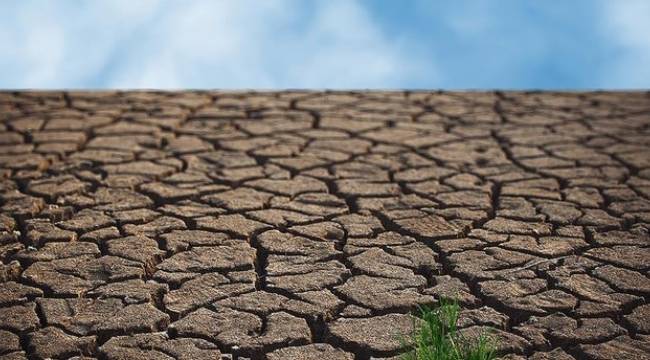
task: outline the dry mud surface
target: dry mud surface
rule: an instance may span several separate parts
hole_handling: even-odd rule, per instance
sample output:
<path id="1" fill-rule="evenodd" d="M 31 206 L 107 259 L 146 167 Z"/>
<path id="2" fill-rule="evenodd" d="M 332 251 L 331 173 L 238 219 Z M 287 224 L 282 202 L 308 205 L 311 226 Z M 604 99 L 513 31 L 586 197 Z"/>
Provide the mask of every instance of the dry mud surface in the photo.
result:
<path id="1" fill-rule="evenodd" d="M 650 359 L 650 347 L 650 97 L 648 93 L 541 93 L 313 92 L 226 93 L 212 92 L 120 93 L 0 92 L 0 357 L 4 359 L 79 358 L 122 359 L 362 359 L 395 357 L 401 352 L 399 334 L 410 332 L 409 312 L 419 304 L 434 304 L 442 297 L 457 297 L 464 308 L 459 324 L 469 337 L 488 327 L 499 341 L 499 351 L 508 359 Z"/>

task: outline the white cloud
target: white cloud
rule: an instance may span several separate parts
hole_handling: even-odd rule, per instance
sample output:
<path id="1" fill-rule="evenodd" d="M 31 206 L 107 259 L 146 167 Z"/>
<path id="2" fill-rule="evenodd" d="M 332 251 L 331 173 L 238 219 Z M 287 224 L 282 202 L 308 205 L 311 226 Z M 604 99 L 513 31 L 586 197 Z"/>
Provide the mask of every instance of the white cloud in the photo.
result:
<path id="1" fill-rule="evenodd" d="M 215 88 L 330 87 L 396 87 L 417 76 L 434 76 L 434 70 L 431 63 L 424 67 L 403 50 L 408 45 L 396 42 L 381 30 L 357 0 L 328 0 L 310 2 L 297 0 L 254 1 L 250 0 L 187 1 L 133 0 L 120 1 L 58 2 L 24 1 L 12 6 L 0 16 L 0 87 L 74 87 L 103 86 L 133 88 L 180 88 L 211 87 Z"/>
<path id="2" fill-rule="evenodd" d="M 650 83 L 650 1 L 644 0 L 618 0 L 604 2 L 602 17 L 604 21 L 604 35 L 619 47 L 612 55 L 613 66 L 605 71 L 601 80 L 605 87 L 647 88 Z"/>

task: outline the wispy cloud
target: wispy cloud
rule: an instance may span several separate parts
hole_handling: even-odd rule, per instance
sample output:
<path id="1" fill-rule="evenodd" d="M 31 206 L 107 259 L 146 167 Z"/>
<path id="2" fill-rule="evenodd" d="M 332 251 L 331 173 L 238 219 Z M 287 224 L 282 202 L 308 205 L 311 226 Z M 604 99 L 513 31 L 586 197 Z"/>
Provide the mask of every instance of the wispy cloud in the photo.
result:
<path id="1" fill-rule="evenodd" d="M 613 66 L 603 73 L 601 79 L 603 86 L 635 88 L 641 87 L 650 88 L 650 1 L 644 0 L 618 0 L 604 2 L 602 17 L 607 38 L 617 46 L 616 51 L 611 54 Z"/>
<path id="2" fill-rule="evenodd" d="M 132 88 L 413 88 L 650 88 L 650 0 L 588 0 L 523 2 L 518 0 L 397 1 L 387 0 L 122 0 L 56 1 L 38 0 L 0 1 L 0 88 L 96 88 L 109 87 Z"/>
<path id="3" fill-rule="evenodd" d="M 62 2 L 27 1 L 14 3 L 0 15 L 0 87 L 76 87 L 177 88 L 217 87 L 221 88 L 326 87 L 400 87 L 416 76 L 433 76 L 435 71 L 429 62 L 425 68 L 380 28 L 362 5 L 354 0 L 304 1 L 290 0 L 255 1 L 249 0 L 227 1 L 195 1 L 121 0 L 122 1 Z"/>

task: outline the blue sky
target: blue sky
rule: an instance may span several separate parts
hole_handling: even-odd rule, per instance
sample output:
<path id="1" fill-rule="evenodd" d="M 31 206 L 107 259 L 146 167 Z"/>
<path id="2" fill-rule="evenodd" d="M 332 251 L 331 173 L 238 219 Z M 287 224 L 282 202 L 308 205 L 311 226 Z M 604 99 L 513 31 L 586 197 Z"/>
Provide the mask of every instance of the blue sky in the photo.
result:
<path id="1" fill-rule="evenodd" d="M 416 88 L 479 89 L 485 88 L 544 89 L 650 88 L 650 0 L 366 0 L 42 0 L 0 0 L 0 88 L 269 88 Z"/>

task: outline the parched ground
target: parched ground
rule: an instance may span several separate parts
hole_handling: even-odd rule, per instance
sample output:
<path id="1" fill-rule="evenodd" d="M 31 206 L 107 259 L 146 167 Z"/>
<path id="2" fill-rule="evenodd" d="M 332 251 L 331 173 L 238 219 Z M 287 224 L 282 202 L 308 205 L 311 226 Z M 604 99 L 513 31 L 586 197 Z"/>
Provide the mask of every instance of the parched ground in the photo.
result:
<path id="1" fill-rule="evenodd" d="M 180 92 L 73 93 L 41 92 L 0 93 L 0 355 L 2 359 L 92 357 L 103 359 L 354 359 L 389 358 L 400 354 L 400 334 L 408 334 L 412 323 L 407 314 L 419 304 L 434 304 L 442 297 L 457 297 L 464 309 L 459 324 L 468 337 L 489 327 L 507 359 L 650 359 L 650 97 L 649 93 L 297 92 Z"/>

